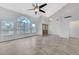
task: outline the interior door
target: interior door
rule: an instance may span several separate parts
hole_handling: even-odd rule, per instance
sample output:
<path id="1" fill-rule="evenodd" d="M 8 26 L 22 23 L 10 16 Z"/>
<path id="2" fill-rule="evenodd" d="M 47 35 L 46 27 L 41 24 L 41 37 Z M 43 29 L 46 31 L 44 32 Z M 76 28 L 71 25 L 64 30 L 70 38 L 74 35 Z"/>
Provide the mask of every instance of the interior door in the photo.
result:
<path id="1" fill-rule="evenodd" d="M 47 36 L 48 34 L 48 24 L 42 24 L 42 34 L 43 36 Z"/>

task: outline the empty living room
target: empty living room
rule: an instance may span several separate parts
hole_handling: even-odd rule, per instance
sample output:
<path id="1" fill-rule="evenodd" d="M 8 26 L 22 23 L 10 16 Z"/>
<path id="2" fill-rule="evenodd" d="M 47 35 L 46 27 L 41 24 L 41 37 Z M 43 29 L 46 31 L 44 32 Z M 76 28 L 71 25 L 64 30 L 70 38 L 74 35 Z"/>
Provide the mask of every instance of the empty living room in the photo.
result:
<path id="1" fill-rule="evenodd" d="M 0 3 L 0 55 L 79 55 L 79 3 Z"/>

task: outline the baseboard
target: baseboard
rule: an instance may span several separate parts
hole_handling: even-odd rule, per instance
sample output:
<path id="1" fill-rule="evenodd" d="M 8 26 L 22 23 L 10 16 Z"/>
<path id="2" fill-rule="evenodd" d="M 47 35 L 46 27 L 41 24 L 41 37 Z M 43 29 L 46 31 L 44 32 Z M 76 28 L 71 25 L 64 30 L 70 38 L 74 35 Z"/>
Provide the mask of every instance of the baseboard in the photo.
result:
<path id="1" fill-rule="evenodd" d="M 1 41 L 0 43 L 6 42 L 15 41 L 13 40 L 18 40 L 31 37 L 36 36 L 40 36 L 38 35 L 29 35 L 29 36 L 18 38 L 7 40 Z"/>

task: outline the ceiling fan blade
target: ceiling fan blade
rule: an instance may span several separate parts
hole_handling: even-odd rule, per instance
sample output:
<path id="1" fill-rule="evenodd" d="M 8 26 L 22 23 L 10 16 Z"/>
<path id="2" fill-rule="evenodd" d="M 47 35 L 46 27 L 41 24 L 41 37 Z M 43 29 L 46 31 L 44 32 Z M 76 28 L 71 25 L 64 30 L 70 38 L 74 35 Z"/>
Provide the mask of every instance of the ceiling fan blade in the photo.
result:
<path id="1" fill-rule="evenodd" d="M 35 10 L 33 9 L 26 9 L 29 10 Z"/>
<path id="2" fill-rule="evenodd" d="M 39 6 L 39 8 L 42 8 L 48 4 L 46 3 L 44 4 Z"/>
<path id="3" fill-rule="evenodd" d="M 41 12 L 46 13 L 46 12 L 40 9 L 38 10 Z"/>
<path id="4" fill-rule="evenodd" d="M 33 2 L 32 6 L 35 7 L 35 4 Z"/>

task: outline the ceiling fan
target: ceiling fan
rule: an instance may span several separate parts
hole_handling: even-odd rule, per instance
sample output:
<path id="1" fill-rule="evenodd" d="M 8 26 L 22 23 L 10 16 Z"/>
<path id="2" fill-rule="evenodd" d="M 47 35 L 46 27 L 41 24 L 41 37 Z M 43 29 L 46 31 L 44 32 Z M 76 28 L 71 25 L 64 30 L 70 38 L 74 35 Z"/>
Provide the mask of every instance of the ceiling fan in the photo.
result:
<path id="1" fill-rule="evenodd" d="M 36 15 L 38 12 L 47 13 L 43 10 L 41 9 L 47 5 L 47 3 L 43 4 L 39 6 L 38 5 L 37 3 L 34 4 L 32 4 L 33 8 L 34 9 L 27 9 L 30 10 L 34 10 L 35 12 Z"/>

